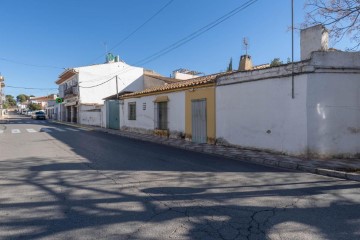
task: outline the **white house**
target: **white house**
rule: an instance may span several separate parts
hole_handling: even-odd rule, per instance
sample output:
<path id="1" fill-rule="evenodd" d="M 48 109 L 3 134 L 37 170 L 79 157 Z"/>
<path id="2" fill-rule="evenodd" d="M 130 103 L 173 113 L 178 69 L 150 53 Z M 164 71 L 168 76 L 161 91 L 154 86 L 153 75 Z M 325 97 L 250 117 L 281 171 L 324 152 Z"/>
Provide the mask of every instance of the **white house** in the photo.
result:
<path id="1" fill-rule="evenodd" d="M 237 72 L 229 75 L 218 77 L 216 89 L 216 134 L 218 142 L 246 147 L 271 150 L 296 155 L 324 157 L 358 157 L 360 153 L 360 52 L 344 52 L 327 49 L 327 31 L 321 26 L 316 26 L 301 31 L 301 61 L 294 64 L 294 85 L 292 85 L 292 64 L 263 69 Z M 294 97 L 292 97 L 292 87 L 294 87 Z"/>
<path id="2" fill-rule="evenodd" d="M 135 67 L 129 65 L 122 61 L 118 61 L 116 62 L 108 62 L 104 64 L 100 64 L 73 68 L 68 69 L 61 73 L 56 83 L 59 87 L 59 97 L 64 99 L 64 103 L 56 105 L 55 112 L 56 118 L 62 121 L 75 122 L 84 124 L 97 125 L 101 120 L 101 115 L 100 108 L 104 103 L 103 98 L 117 93 L 126 89 L 133 91 L 139 90 L 143 88 L 143 68 Z M 94 122 L 94 117 L 97 120 Z"/>

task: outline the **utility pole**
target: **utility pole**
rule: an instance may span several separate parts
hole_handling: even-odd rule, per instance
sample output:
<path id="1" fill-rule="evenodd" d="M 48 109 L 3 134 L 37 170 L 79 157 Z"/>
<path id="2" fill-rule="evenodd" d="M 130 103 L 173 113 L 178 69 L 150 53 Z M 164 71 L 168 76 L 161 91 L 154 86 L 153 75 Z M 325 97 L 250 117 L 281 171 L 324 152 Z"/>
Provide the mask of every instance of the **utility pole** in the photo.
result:
<path id="1" fill-rule="evenodd" d="M 292 99 L 296 98 L 295 97 L 294 82 L 294 0 L 291 0 L 291 10 L 292 32 L 291 30 L 292 34 Z"/>
<path id="2" fill-rule="evenodd" d="M 117 100 L 119 100 L 118 86 L 118 75 L 116 75 L 116 92 Z"/>

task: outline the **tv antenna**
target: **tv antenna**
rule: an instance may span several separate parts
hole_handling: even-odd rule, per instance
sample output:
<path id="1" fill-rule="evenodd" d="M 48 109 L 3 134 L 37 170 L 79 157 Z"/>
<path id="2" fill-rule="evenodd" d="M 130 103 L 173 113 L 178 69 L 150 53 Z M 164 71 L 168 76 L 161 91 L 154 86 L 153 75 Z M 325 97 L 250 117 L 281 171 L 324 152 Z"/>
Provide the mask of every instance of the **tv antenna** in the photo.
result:
<path id="1" fill-rule="evenodd" d="M 245 50 L 246 54 L 247 55 L 248 55 L 249 43 L 249 39 L 246 37 L 244 37 L 243 40 L 243 49 Z"/>

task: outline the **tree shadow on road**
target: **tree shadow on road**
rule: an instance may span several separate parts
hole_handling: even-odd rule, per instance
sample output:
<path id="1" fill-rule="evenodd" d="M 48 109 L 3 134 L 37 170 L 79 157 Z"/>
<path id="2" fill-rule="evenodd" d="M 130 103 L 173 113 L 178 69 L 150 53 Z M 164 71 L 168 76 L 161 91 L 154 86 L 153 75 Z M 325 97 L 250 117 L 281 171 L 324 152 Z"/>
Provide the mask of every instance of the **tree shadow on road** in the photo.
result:
<path id="1" fill-rule="evenodd" d="M 27 158 L 1 162 L 0 169 L 4 170 L 1 175 L 0 232 L 1 239 L 137 239 L 156 239 L 169 238 L 192 239 L 265 239 L 270 236 L 275 239 L 281 234 L 296 237 L 301 236 L 314 238 L 320 235 L 325 239 L 359 239 L 360 205 L 349 197 L 359 193 L 360 183 L 324 178 L 303 180 L 293 172 L 244 173 L 247 177 L 256 176 L 252 181 L 242 182 L 245 178 L 236 172 L 203 172 L 185 173 L 169 171 L 146 171 L 140 176 L 137 172 L 126 170 L 100 170 L 83 159 L 77 165 L 66 159 Z M 277 174 L 283 181 L 273 181 Z M 214 180 L 222 177 L 225 183 Z"/>

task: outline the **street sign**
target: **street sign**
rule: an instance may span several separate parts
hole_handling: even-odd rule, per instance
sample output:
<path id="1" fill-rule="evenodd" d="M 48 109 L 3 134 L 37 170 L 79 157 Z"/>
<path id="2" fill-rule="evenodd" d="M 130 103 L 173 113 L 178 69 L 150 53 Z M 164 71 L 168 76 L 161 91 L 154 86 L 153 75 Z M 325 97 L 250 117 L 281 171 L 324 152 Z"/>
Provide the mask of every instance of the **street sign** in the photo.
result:
<path id="1" fill-rule="evenodd" d="M 62 98 L 56 98 L 56 101 L 55 99 L 56 103 L 61 104 L 62 103 L 64 99 Z"/>

